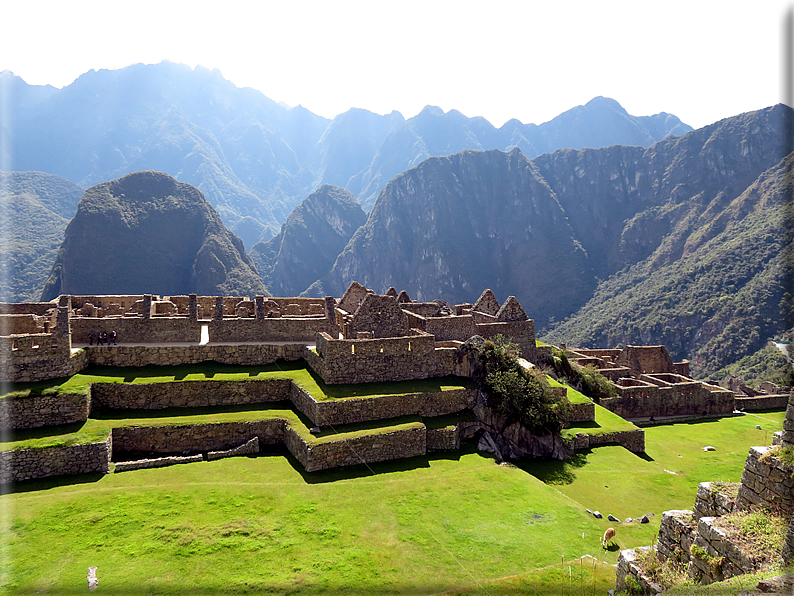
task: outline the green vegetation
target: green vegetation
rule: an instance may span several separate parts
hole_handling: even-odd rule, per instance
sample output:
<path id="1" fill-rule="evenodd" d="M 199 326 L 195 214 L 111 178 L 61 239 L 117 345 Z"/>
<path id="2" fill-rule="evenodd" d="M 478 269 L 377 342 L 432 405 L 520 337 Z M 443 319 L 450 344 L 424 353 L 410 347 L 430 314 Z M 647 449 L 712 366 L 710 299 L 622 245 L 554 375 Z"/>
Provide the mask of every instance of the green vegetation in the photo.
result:
<path id="1" fill-rule="evenodd" d="M 505 342 L 501 336 L 497 336 L 496 341 L 486 340 L 479 349 L 479 355 L 484 365 L 484 379 L 479 379 L 489 393 L 488 405 L 510 422 L 517 421 L 534 434 L 543 435 L 559 432 L 562 428 L 570 406 L 567 397 L 559 397 L 552 391 L 544 374 L 535 368 L 525 369 L 519 362 L 516 345 Z"/>
<path id="2" fill-rule="evenodd" d="M 660 561 L 657 555 L 655 545 L 644 552 L 636 551 L 638 555 L 635 561 L 642 570 L 644 575 L 648 577 L 655 583 L 662 586 L 667 589 L 686 580 L 686 570 L 670 560 Z"/>
<path id="3" fill-rule="evenodd" d="M 85 393 L 92 383 L 155 383 L 204 380 L 231 381 L 275 379 L 290 379 L 304 388 L 318 401 L 339 399 L 433 392 L 471 388 L 475 386 L 469 379 L 460 377 L 448 377 L 403 381 L 359 384 L 327 385 L 302 360 L 293 362 L 279 361 L 270 365 L 254 366 L 229 365 L 212 362 L 192 365 L 131 367 L 91 367 L 72 377 L 34 383 L 3 385 L 6 392 L 2 397 L 12 396 L 19 397 L 49 393 Z"/>
<path id="4" fill-rule="evenodd" d="M 788 360 L 779 349 L 770 343 L 769 343 L 756 352 L 744 357 L 733 363 L 716 371 L 710 375 L 711 379 L 721 382 L 730 376 L 738 378 L 751 387 L 757 387 L 760 382 L 768 381 L 783 386 L 794 386 L 794 369 Z"/>
<path id="5" fill-rule="evenodd" d="M 531 459 L 518 465 L 498 465 L 469 446 L 458 452 L 307 474 L 282 450 L 246 457 L 110 475 L 31 481 L 0 497 L 0 506 L 8 513 L 2 575 L 7 593 L 64 593 L 85 589 L 85 568 L 97 564 L 100 588 L 110 593 L 137 591 L 162 594 L 266 592 L 415 593 L 527 593 L 550 594 L 591 592 L 594 578 L 597 594 L 613 586 L 614 570 L 598 567 L 595 572 L 575 559 L 589 552 L 614 564 L 619 549 L 652 544 L 663 510 L 690 507 L 700 480 L 738 481 L 748 448 L 782 426 L 783 411 L 695 423 L 646 428 L 647 455 L 637 456 L 620 447 L 603 447 L 580 453 L 566 463 Z M 123 418 L 125 424 L 193 423 L 279 415 L 300 422 L 293 411 L 274 407 L 233 411 L 165 411 L 133 413 L 141 418 Z M 616 524 L 588 516 L 584 507 L 612 513 L 622 518 L 656 512 L 650 524 Z M 617 527 L 616 550 L 600 551 L 600 537 L 608 524 Z M 345 438 L 369 429 L 353 426 L 335 429 Z M 118 425 L 127 412 L 90 423 Z M 455 422 L 452 416 L 433 420 L 439 428 Z M 387 427 L 413 423 L 408 419 L 383 422 Z M 715 445 L 717 452 L 702 452 L 703 443 Z M 767 430 L 756 430 L 759 421 Z"/>
<path id="6" fill-rule="evenodd" d="M 774 562 L 780 555 L 782 545 L 789 521 L 788 517 L 775 512 L 764 509 L 752 509 L 750 510 L 733 512 L 719 518 L 719 527 L 726 530 L 734 543 L 754 562 L 768 565 Z"/>
<path id="7" fill-rule="evenodd" d="M 580 432 L 591 435 L 599 435 L 618 432 L 634 431 L 639 429 L 637 426 L 601 406 L 595 404 L 595 420 L 592 422 L 576 422 L 561 431 L 563 438 L 570 439 Z"/>
<path id="8" fill-rule="evenodd" d="M 0 172 L 0 207 L 7 213 L 14 216 L 0 218 L 0 236 L 3 240 L 0 261 L 4 266 L 4 274 L 0 280 L 0 301 L 14 302 L 37 301 L 40 295 L 56 256 L 69 220 L 74 214 L 83 189 L 63 178 L 40 172 Z"/>
<path id="9" fill-rule="evenodd" d="M 690 358 L 694 373 L 702 379 L 761 349 L 768 339 L 792 327 L 784 296 L 792 271 L 792 260 L 780 257 L 789 253 L 794 233 L 789 224 L 794 206 L 789 203 L 792 161 L 790 156 L 764 173 L 756 172 L 757 181 L 747 188 L 749 181 L 728 196 L 716 188 L 682 202 L 671 202 L 645 218 L 627 223 L 622 231 L 622 249 L 631 250 L 627 242 L 635 237 L 640 246 L 654 235 L 658 236 L 642 257 L 600 283 L 585 306 L 570 318 L 542 336 L 543 341 L 588 347 L 601 347 L 649 343 L 642 338 L 653 337 L 652 342 L 666 345 L 673 359 Z"/>
<path id="10" fill-rule="evenodd" d="M 569 361 L 569 351 L 553 347 L 551 359 L 547 362 L 562 379 L 568 384 L 575 387 L 587 396 L 597 402 L 603 398 L 617 397 L 617 391 L 612 383 L 593 365 L 582 366 Z"/>

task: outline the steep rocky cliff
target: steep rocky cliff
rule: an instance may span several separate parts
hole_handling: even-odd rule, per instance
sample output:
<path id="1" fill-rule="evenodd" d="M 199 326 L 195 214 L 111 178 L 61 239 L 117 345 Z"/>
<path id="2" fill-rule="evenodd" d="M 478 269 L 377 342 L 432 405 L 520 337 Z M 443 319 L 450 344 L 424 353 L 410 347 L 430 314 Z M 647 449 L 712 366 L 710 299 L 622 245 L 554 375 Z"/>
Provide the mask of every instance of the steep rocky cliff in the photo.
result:
<path id="1" fill-rule="evenodd" d="M 309 289 L 309 293 L 341 295 L 352 278 L 382 293 L 390 286 L 407 290 L 411 297 L 421 300 L 442 297 L 451 302 L 472 301 L 487 286 L 503 299 L 513 293 L 532 308 L 532 316 L 546 318 L 572 312 L 595 287 L 595 280 L 586 255 L 577 241 L 557 199 L 536 168 L 519 150 L 510 153 L 465 151 L 448 157 L 431 158 L 392 180 L 382 192 L 365 225 L 358 230 L 337 260 L 331 273 Z"/>
<path id="2" fill-rule="evenodd" d="M 730 118 L 679 137 L 670 137 L 646 149 L 638 146 L 615 146 L 598 149 L 560 150 L 528 161 L 519 151 L 464 152 L 445 158 L 432 158 L 394 178 L 380 194 L 368 220 L 338 258 L 331 273 L 310 287 L 309 294 L 339 293 L 353 278 L 381 292 L 392 284 L 419 299 L 441 296 L 450 301 L 472 301 L 481 287 L 491 287 L 499 296 L 516 295 L 541 328 L 570 317 L 546 336 L 549 340 L 587 347 L 607 347 L 632 343 L 665 343 L 675 358 L 693 358 L 693 370 L 701 376 L 760 348 L 769 336 L 792 326 L 779 307 L 791 282 L 791 264 L 776 257 L 788 246 L 786 200 L 791 193 L 786 156 L 790 151 L 791 109 L 780 105 Z"/>
<path id="3" fill-rule="evenodd" d="M 339 254 L 357 229 L 366 222 L 367 216 L 352 194 L 339 187 L 324 185 L 308 197 L 291 213 L 279 234 L 267 242 L 255 244 L 250 254 L 263 280 L 273 294 L 279 296 L 297 296 L 315 280 L 328 274 Z"/>
<path id="4" fill-rule="evenodd" d="M 135 173 L 88 188 L 81 199 L 75 216 L 67 227 L 64 240 L 41 299 L 49 300 L 60 294 L 107 294 L 152 293 L 162 295 L 196 293 L 206 295 L 231 295 L 252 296 L 266 291 L 239 238 L 226 229 L 217 213 L 195 187 L 158 172 L 148 171 Z"/>

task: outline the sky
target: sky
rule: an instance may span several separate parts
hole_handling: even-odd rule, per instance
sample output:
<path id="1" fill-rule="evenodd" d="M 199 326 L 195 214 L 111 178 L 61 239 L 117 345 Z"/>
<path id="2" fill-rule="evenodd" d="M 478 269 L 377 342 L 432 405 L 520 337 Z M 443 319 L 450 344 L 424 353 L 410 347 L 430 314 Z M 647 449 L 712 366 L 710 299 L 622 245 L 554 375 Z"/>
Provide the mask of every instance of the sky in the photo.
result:
<path id="1" fill-rule="evenodd" d="M 214 2 L 173 0 L 18 2 L 0 2 L 0 70 L 10 70 L 30 84 L 64 87 L 88 70 L 115 69 L 138 63 L 156 63 L 165 60 L 218 70 L 238 87 L 253 87 L 273 100 L 304 107 L 329 119 L 355 106 L 383 114 L 396 110 L 408 119 L 428 104 L 461 111 L 468 117 L 482 116 L 498 127 L 511 118 L 539 124 L 600 94 L 617 100 L 629 113 L 639 116 L 668 111 L 697 128 L 729 116 L 787 101 L 784 24 L 793 2 L 766 0 L 761 2 L 693 0 L 660 2 L 491 0 L 307 1 Z"/>

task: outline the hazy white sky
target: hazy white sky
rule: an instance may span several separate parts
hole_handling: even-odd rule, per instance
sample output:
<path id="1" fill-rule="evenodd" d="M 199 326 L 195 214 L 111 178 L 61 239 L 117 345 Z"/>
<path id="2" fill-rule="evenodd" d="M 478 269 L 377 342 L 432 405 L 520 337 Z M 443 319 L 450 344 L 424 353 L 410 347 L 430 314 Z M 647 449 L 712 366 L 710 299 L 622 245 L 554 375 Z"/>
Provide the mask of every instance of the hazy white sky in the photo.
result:
<path id="1" fill-rule="evenodd" d="M 164 60 L 215 68 L 239 87 L 253 87 L 274 100 L 307 108 L 329 118 L 356 106 L 382 114 L 398 109 L 407 119 L 429 104 L 486 118 L 498 127 L 510 118 L 539 124 L 600 94 L 617 100 L 634 116 L 669 111 L 694 127 L 784 101 L 783 50 L 783 20 L 792 3 L 775 0 L 744 1 L 520 1 L 414 0 L 217 2 L 160 0 L 47 2 L 4 0 L 0 5 L 0 70 L 9 69 L 31 84 L 67 85 L 88 69 L 119 68 L 136 63 L 155 63 Z"/>

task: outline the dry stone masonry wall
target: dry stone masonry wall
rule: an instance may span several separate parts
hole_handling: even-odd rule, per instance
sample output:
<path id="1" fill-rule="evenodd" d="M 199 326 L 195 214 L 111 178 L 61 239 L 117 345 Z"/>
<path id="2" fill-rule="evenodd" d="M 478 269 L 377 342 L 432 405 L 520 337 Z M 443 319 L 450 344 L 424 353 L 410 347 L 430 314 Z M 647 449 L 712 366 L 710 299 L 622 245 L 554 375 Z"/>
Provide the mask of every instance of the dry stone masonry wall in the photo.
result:
<path id="1" fill-rule="evenodd" d="M 86 421 L 89 414 L 89 400 L 86 394 L 61 394 L 48 395 L 33 395 L 21 397 L 8 396 L 0 399 L 0 430 L 26 429 L 60 425 Z"/>
<path id="2" fill-rule="evenodd" d="M 13 483 L 38 478 L 53 476 L 108 472 L 112 453 L 112 440 L 109 436 L 106 441 L 96 443 L 14 450 L 0 452 L 0 483 Z"/>

